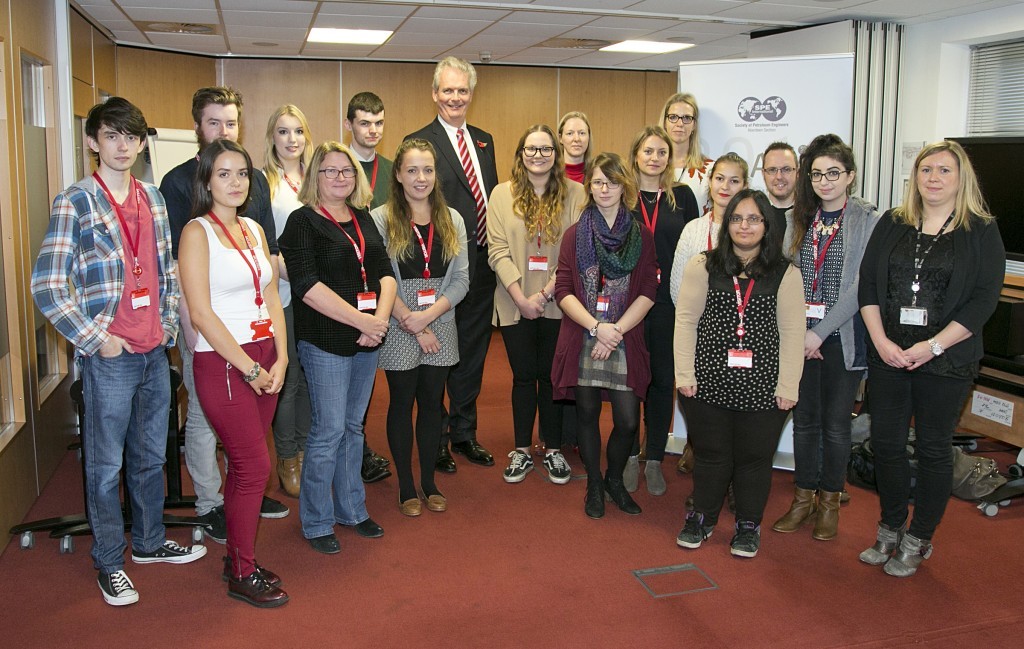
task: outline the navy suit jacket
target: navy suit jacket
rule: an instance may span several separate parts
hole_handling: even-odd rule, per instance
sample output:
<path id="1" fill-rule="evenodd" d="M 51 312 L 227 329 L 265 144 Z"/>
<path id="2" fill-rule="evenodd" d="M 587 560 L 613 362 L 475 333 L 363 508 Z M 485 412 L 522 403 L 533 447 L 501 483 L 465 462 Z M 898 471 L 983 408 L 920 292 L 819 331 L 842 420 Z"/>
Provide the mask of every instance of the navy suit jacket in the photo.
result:
<path id="1" fill-rule="evenodd" d="M 475 272 L 477 255 L 476 236 L 477 229 L 475 200 L 457 152 L 451 142 L 446 131 L 437 118 L 421 129 L 406 136 L 406 140 L 415 138 L 429 141 L 437 151 L 436 170 L 446 202 L 461 215 L 465 223 L 468 242 L 470 280 Z M 480 167 L 481 177 L 477 179 L 482 185 L 481 189 L 488 198 L 498 183 L 493 139 L 490 134 L 467 123 L 466 128 L 470 137 L 469 145 L 475 148 Z"/>

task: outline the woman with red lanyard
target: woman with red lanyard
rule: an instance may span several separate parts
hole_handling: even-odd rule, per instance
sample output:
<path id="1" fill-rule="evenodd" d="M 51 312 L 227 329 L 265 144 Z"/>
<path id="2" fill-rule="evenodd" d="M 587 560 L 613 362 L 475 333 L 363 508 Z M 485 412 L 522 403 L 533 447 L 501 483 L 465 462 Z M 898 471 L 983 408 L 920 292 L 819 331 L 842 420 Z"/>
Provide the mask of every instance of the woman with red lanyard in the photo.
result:
<path id="1" fill-rule="evenodd" d="M 511 180 L 495 187 L 488 202 L 488 224 L 489 262 L 497 277 L 492 324 L 500 328 L 513 376 L 511 396 L 515 449 L 509 453 L 510 462 L 502 474 L 507 483 L 520 483 L 535 466 L 530 454 L 535 422 L 539 419 L 540 436 L 545 444 L 544 467 L 551 482 L 564 485 L 571 477 L 569 465 L 561 452 L 564 408 L 552 400 L 551 369 L 562 313 L 553 300 L 558 249 L 564 232 L 577 219 L 585 201 L 583 186 L 563 176 L 563 159 L 553 132 L 547 125 L 533 125 L 523 134 L 516 149 Z"/>
<path id="2" fill-rule="evenodd" d="M 858 291 L 861 260 L 871 234 L 880 216 L 872 204 L 851 195 L 857 170 L 852 149 L 834 134 L 816 136 L 801 156 L 792 221 L 784 248 L 802 272 L 806 315 L 806 331 L 804 339 L 804 368 L 800 386 L 801 399 L 793 414 L 794 427 L 795 493 L 790 509 L 773 526 L 774 531 L 793 533 L 806 522 L 814 520 L 813 539 L 830 540 L 837 535 L 841 493 L 844 489 L 851 446 L 851 416 L 858 387 L 867 366 L 865 328 L 858 311 Z"/>
<path id="3" fill-rule="evenodd" d="M 277 459 L 277 472 L 282 489 L 293 498 L 298 498 L 302 462 L 311 419 L 309 395 L 305 376 L 298 361 L 294 332 L 294 317 L 291 302 L 291 291 L 283 258 L 279 254 L 279 293 L 284 313 L 288 337 L 288 353 L 293 362 L 289 364 L 273 423 L 273 436 Z M 311 137 L 306 117 L 296 106 L 288 104 L 280 107 L 272 114 L 267 124 L 266 141 L 266 159 L 263 170 L 268 182 L 276 232 L 283 232 L 289 216 L 302 205 L 297 196 L 311 157 L 312 147 L 307 145 Z"/>
<path id="4" fill-rule="evenodd" d="M 690 186 L 674 184 L 671 164 L 674 147 L 669 136 L 660 125 L 645 127 L 634 139 L 630 156 L 633 172 L 639 188 L 639 200 L 632 216 L 653 234 L 659 269 L 658 274 L 659 283 L 654 305 L 644 320 L 645 336 L 651 358 L 651 383 L 644 406 L 644 421 L 646 429 L 646 457 L 645 476 L 648 492 L 653 495 L 663 495 L 667 488 L 661 469 L 671 424 L 674 387 L 673 357 L 654 348 L 672 338 L 674 328 L 675 310 L 667 279 L 671 275 L 676 245 L 685 225 L 699 217 L 697 201 Z M 631 493 L 638 488 L 640 439 L 638 435 L 624 473 L 624 484 Z"/>
<path id="5" fill-rule="evenodd" d="M 436 512 L 447 511 L 447 501 L 434 482 L 435 467 L 442 432 L 444 388 L 450 368 L 459 361 L 454 308 L 468 293 L 468 253 L 464 220 L 448 208 L 436 178 L 436 157 L 432 144 L 422 139 L 405 140 L 396 152 L 387 203 L 373 210 L 371 216 L 386 245 L 398 287 L 392 315 L 392 326 L 381 349 L 377 365 L 386 372 L 390 395 L 387 420 L 387 435 L 399 482 L 399 510 L 406 516 L 420 516 L 423 505 L 413 479 L 412 452 L 414 433 L 412 417 L 414 403 L 417 411 L 415 434 L 419 453 L 420 485 L 427 509 Z"/>
<path id="6" fill-rule="evenodd" d="M 736 505 L 735 533 L 729 546 L 732 555 L 753 558 L 760 548 L 760 525 L 772 482 L 772 462 L 788 412 L 796 404 L 803 363 L 804 309 L 800 272 L 782 255 L 782 234 L 768 220 L 772 207 L 765 193 L 747 188 L 737 193 L 726 208 L 717 247 L 688 261 L 678 303 L 674 343 L 676 380 L 695 453 L 694 484 L 694 510 L 689 512 L 676 544 L 694 550 L 712 535 L 730 482 L 734 486 Z"/>
<path id="7" fill-rule="evenodd" d="M 187 301 L 192 325 L 198 333 L 194 361 L 195 384 L 200 403 L 222 443 L 230 464 L 224 491 L 227 536 L 224 575 L 228 582 L 228 595 L 258 607 L 275 607 L 289 601 L 276 575 L 255 562 L 255 541 L 264 489 L 271 470 L 266 439 L 288 364 L 284 317 L 278 295 L 277 269 L 272 266 L 263 229 L 254 221 L 241 216 L 248 203 L 252 163 L 246 151 L 236 143 L 222 138 L 205 147 L 200 155 L 193 190 L 193 219 L 184 228 L 179 247 L 179 266 L 183 298 Z"/>
<path id="8" fill-rule="evenodd" d="M 353 527 L 359 535 L 370 539 L 383 536 L 383 529 L 372 520 L 366 510 L 364 486 L 360 474 L 364 440 L 363 420 L 376 372 L 379 345 L 384 341 L 397 287 L 383 242 L 367 212 L 361 207 L 369 203 L 370 190 L 363 171 L 348 147 L 330 140 L 315 148 L 298 197 L 305 205 L 291 215 L 279 241 L 286 263 L 294 300 L 297 351 L 308 381 L 312 410 L 312 425 L 307 440 L 299 498 L 302 533 L 315 551 L 336 555 L 341 549 L 333 530 L 335 524 Z"/>

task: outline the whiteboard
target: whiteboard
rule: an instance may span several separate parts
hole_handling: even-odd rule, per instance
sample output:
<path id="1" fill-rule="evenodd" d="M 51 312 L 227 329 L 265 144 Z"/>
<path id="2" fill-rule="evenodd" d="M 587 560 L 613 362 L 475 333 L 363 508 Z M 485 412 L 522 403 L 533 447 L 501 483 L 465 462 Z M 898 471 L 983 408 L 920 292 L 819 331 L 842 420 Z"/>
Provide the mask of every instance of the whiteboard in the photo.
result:
<path id="1" fill-rule="evenodd" d="M 149 128 L 147 138 L 147 146 L 134 165 L 132 171 L 135 177 L 158 186 L 166 173 L 186 160 L 195 156 L 198 150 L 198 143 L 195 131 L 185 129 Z"/>

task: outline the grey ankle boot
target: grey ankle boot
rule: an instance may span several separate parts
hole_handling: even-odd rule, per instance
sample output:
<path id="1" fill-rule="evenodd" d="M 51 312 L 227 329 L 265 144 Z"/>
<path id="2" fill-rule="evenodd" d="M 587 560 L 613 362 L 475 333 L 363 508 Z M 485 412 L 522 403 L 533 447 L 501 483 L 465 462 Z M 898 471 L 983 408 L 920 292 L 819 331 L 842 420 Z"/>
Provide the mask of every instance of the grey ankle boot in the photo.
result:
<path id="1" fill-rule="evenodd" d="M 899 546 L 903 536 L 905 528 L 902 526 L 896 529 L 891 528 L 883 523 L 879 523 L 877 533 L 876 541 L 873 546 L 863 551 L 859 556 L 860 561 L 870 565 L 882 565 L 889 561 L 890 557 L 894 551 Z"/>
<path id="2" fill-rule="evenodd" d="M 932 546 L 930 542 L 921 540 L 909 534 L 904 535 L 898 549 L 889 560 L 885 563 L 884 570 L 887 574 L 897 577 L 908 577 L 915 574 L 921 562 L 930 557 L 932 552 Z"/>
<path id="3" fill-rule="evenodd" d="M 637 492 L 639 481 L 639 459 L 638 455 L 630 455 L 624 468 L 622 479 L 626 489 L 630 493 Z"/>
<path id="4" fill-rule="evenodd" d="M 648 460 L 645 467 L 645 477 L 647 484 L 647 489 L 650 495 L 659 496 L 666 493 L 667 487 L 662 471 L 662 461 Z"/>

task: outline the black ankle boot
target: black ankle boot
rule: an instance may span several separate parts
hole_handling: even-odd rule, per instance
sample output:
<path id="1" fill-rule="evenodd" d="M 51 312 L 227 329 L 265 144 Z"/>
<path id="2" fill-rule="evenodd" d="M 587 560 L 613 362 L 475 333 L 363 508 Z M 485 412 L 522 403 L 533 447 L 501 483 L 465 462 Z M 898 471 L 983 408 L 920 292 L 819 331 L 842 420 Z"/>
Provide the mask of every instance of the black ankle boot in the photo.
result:
<path id="1" fill-rule="evenodd" d="M 605 512 L 604 489 L 602 482 L 588 479 L 584 507 L 585 514 L 589 517 L 595 519 L 602 518 Z"/>
<path id="2" fill-rule="evenodd" d="M 637 515 L 641 513 L 641 509 L 632 498 L 626 489 L 622 480 L 618 480 L 606 478 L 604 482 L 605 489 L 609 497 L 618 507 L 622 511 L 631 515 Z"/>

